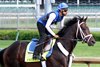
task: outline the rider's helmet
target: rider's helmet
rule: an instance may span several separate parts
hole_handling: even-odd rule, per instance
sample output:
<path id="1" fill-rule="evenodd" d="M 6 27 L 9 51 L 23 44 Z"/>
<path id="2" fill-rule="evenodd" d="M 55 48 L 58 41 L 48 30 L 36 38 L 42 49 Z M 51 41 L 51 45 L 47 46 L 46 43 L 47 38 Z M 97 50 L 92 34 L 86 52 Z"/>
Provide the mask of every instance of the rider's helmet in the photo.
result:
<path id="1" fill-rule="evenodd" d="M 60 3 L 58 6 L 58 10 L 64 9 L 68 9 L 68 5 L 65 3 Z"/>

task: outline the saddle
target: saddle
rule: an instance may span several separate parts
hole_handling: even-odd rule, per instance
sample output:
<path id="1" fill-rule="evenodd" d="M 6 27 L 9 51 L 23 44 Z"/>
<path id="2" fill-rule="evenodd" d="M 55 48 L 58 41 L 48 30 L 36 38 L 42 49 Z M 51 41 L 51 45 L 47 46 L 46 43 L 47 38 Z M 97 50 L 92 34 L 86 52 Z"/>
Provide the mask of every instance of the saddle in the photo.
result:
<path id="1" fill-rule="evenodd" d="M 42 61 L 38 58 L 39 59 L 33 59 L 33 56 L 35 48 L 38 42 L 38 39 L 33 38 L 27 46 L 25 56 L 25 62 L 37 62 Z M 51 56 L 53 49 L 53 47 L 56 41 L 56 39 L 51 38 L 46 44 L 47 45 L 44 47 L 42 56 L 46 61 L 48 57 Z"/>

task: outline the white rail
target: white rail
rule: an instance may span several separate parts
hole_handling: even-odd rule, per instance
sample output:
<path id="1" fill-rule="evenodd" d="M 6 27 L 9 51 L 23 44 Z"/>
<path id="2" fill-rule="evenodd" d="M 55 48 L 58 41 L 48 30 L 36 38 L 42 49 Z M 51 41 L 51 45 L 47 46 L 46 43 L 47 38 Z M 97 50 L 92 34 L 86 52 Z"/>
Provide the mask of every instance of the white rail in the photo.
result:
<path id="1" fill-rule="evenodd" d="M 100 64 L 100 57 L 77 57 L 73 59 L 73 63 L 81 63 L 89 65 L 87 66 L 90 67 L 90 64 Z"/>
<path id="2" fill-rule="evenodd" d="M 0 7 L 36 7 L 36 5 L 34 4 L 0 4 Z"/>

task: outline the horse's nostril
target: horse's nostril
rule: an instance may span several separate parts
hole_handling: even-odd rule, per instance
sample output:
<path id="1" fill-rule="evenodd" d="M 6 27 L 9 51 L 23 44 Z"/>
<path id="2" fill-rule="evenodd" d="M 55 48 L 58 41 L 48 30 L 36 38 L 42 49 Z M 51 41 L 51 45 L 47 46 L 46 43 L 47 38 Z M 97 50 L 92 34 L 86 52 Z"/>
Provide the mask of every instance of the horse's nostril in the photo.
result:
<path id="1" fill-rule="evenodd" d="M 95 41 L 92 41 L 92 44 L 95 44 Z"/>
<path id="2" fill-rule="evenodd" d="M 94 46 L 95 42 L 96 41 L 92 41 L 87 44 L 90 46 Z"/>

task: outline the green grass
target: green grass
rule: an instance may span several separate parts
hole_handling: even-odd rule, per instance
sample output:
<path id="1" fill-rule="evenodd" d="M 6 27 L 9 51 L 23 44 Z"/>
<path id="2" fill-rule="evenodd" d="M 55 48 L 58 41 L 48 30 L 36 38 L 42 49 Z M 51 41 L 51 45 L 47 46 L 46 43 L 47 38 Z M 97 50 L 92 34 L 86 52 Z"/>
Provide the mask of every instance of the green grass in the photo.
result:
<path id="1" fill-rule="evenodd" d="M 73 52 L 76 57 L 100 57 L 100 42 L 95 42 L 97 43 L 93 46 L 88 46 L 87 44 L 83 44 L 80 42 L 79 42 L 74 50 L 74 52 Z M 87 64 L 72 64 L 72 67 L 88 67 Z M 91 64 L 90 67 L 100 67 L 100 64 Z"/>
<path id="2" fill-rule="evenodd" d="M 8 46 L 15 41 L 11 40 L 0 40 L 0 48 L 4 48 Z"/>
<path id="3" fill-rule="evenodd" d="M 72 64 L 72 67 L 88 67 L 88 65 L 86 64 Z M 100 67 L 100 64 L 90 64 L 90 67 Z"/>
<path id="4" fill-rule="evenodd" d="M 80 56 L 85 57 L 83 56 L 90 57 L 96 57 L 94 56 L 99 57 L 100 57 L 100 42 L 95 42 L 97 43 L 93 46 L 89 46 L 85 43 L 86 44 L 82 44 L 81 42 L 78 42 L 78 43 L 75 49 L 74 48 L 74 53 L 76 56 Z"/>
<path id="5" fill-rule="evenodd" d="M 100 42 L 95 42 L 97 43 L 93 46 L 91 46 L 91 47 L 86 44 L 83 44 L 80 42 L 79 41 L 76 47 L 73 52 L 75 56 L 80 57 L 100 57 Z M 15 41 L 13 40 L 0 40 L 0 48 L 4 48 L 8 46 Z M 87 67 L 87 64 L 73 64 L 72 67 Z M 91 67 L 100 67 L 100 64 L 91 64 Z"/>

